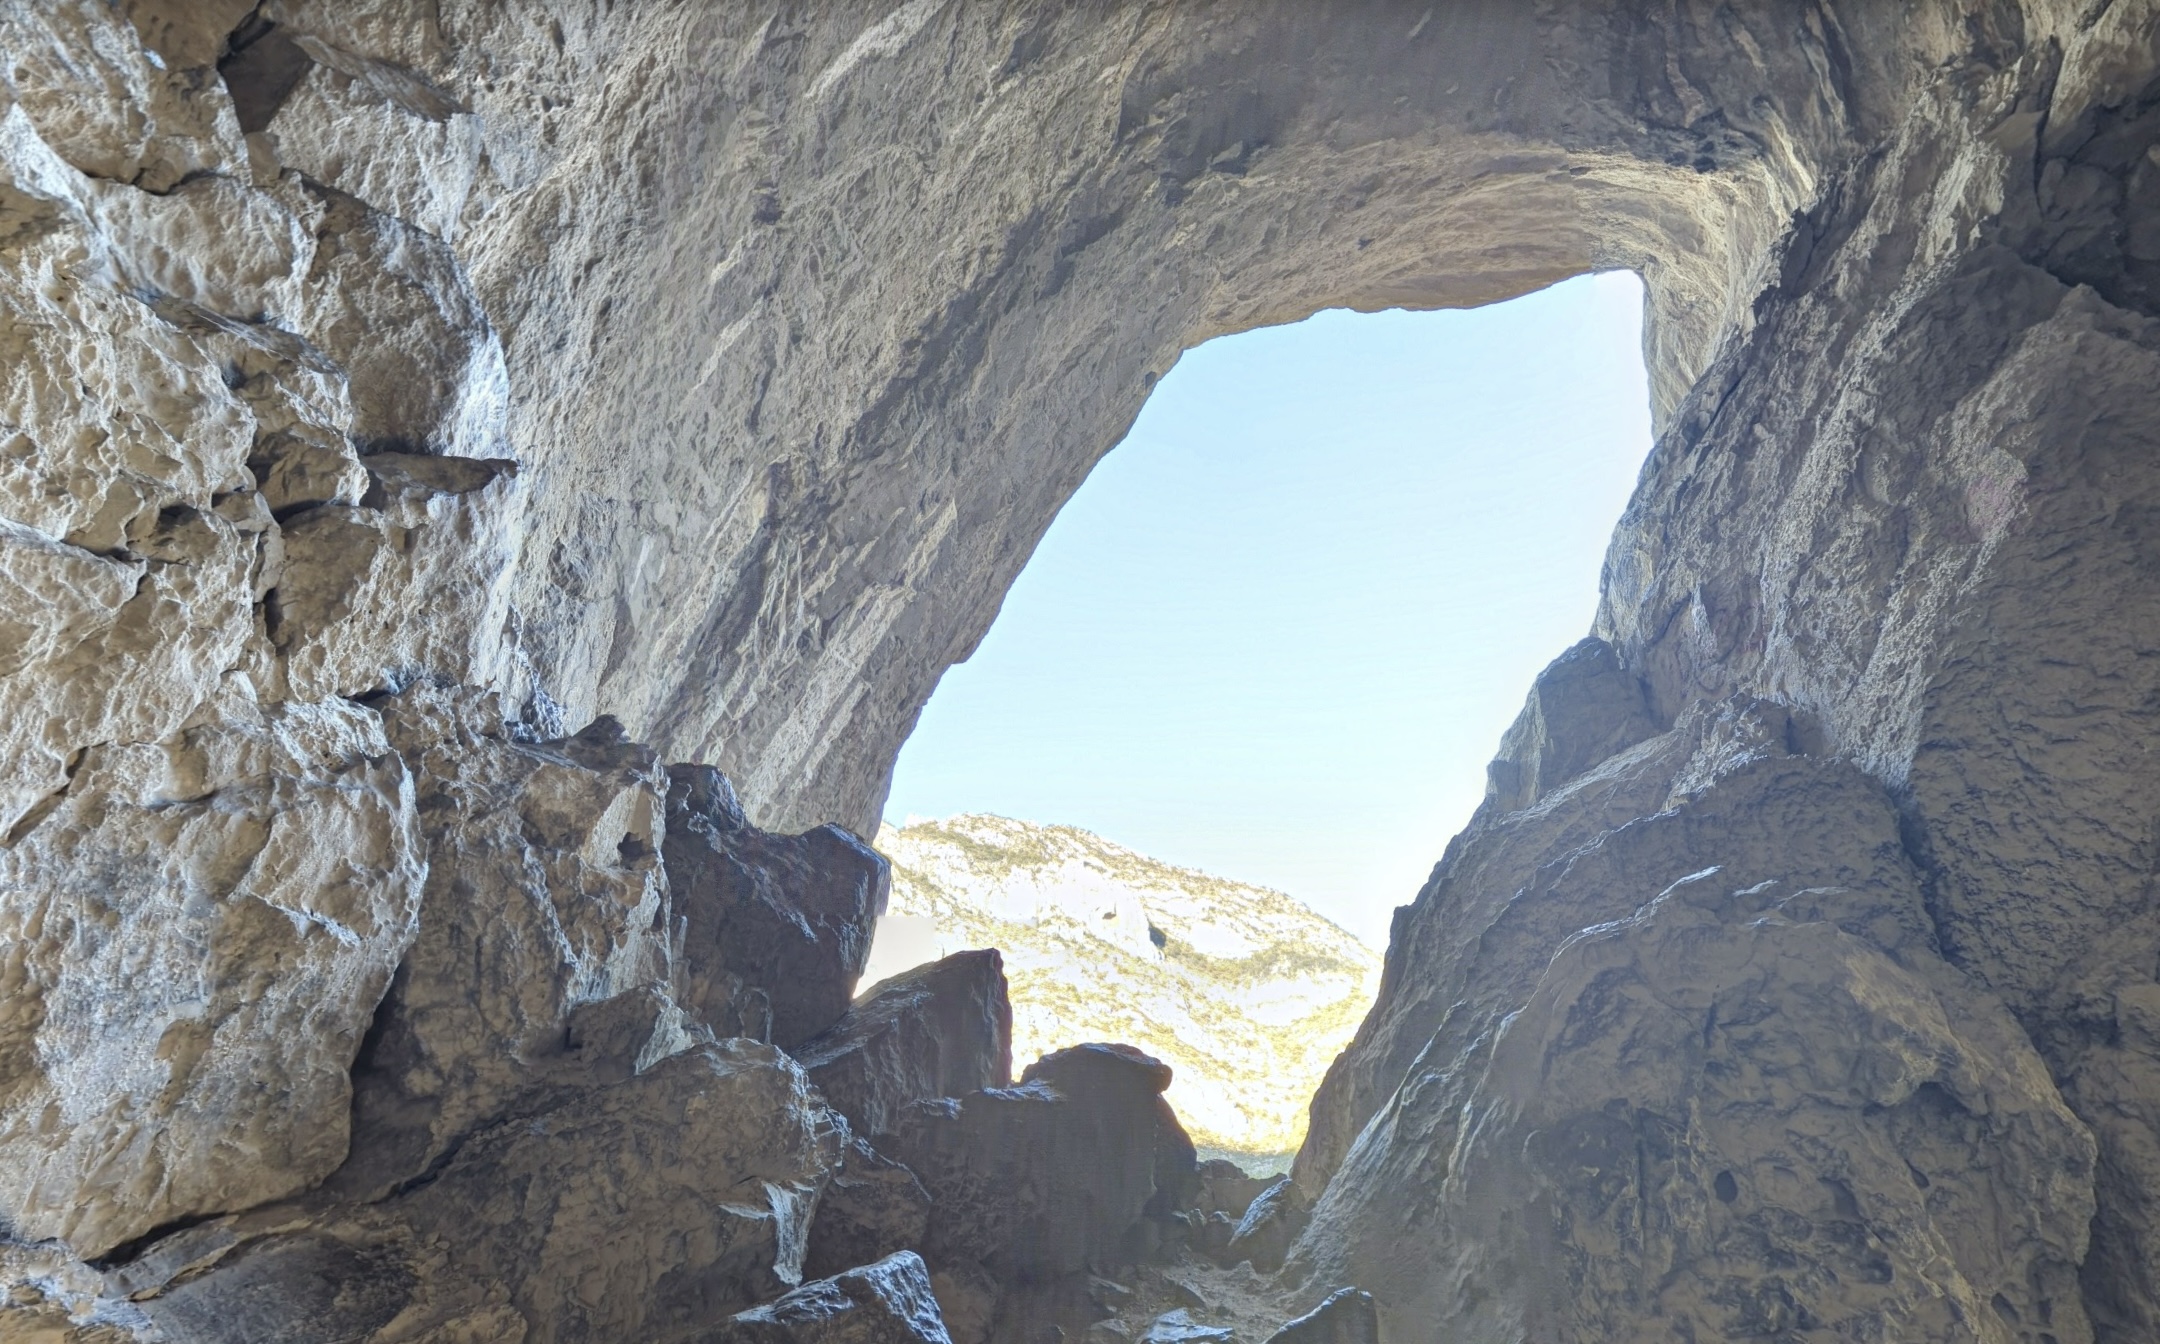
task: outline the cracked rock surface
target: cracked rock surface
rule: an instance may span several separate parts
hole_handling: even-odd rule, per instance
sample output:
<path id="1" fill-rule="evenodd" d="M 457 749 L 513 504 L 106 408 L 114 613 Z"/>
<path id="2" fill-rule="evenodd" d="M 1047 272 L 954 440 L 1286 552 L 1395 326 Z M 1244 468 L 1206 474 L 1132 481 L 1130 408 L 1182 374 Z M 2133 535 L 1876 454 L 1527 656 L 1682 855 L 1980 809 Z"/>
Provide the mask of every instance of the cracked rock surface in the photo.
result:
<path id="1" fill-rule="evenodd" d="M 221 1339 L 429 1344 L 702 1337 L 1018 1340 L 1260 1337 L 1332 1300 L 1304 1335 L 1481 1341 L 1784 1337 L 2133 1344 L 2160 1337 L 2160 794 L 2160 466 L 2160 11 L 2153 0 L 1739 0 L 1521 5 L 894 3 L 589 6 L 411 0 L 0 0 L 0 1284 L 0 1334 L 79 1344 Z M 827 1099 L 789 1055 L 853 1013 L 885 869 L 867 847 L 897 749 L 944 669 L 973 649 L 1042 531 L 1184 347 L 1321 308 L 1482 304 L 1610 266 L 1643 273 L 1657 442 L 1610 549 L 1597 627 L 1539 678 L 1491 768 L 1488 802 L 1396 921 L 1380 1000 L 1320 1091 L 1283 1208 L 1311 1209 L 1278 1274 L 1217 1264 L 1232 1176 L 1201 1180 L 1149 1064 L 1105 1045 L 1039 1062 L 1016 1086 L 925 1063 L 924 1040 L 978 1061 L 997 1006 L 985 976 L 968 1025 L 906 1005 L 870 1092 Z"/>

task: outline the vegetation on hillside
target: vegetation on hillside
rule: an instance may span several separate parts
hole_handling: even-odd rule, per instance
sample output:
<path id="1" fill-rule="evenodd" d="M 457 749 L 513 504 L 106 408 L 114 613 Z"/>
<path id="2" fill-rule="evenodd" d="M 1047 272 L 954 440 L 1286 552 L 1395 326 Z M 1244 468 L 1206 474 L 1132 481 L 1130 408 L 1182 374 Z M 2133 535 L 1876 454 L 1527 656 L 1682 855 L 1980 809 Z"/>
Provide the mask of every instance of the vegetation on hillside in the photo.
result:
<path id="1" fill-rule="evenodd" d="M 1169 1098 L 1198 1144 L 1248 1157 L 1285 1153 L 1303 1139 L 1307 1103 L 1332 1059 L 1349 1040 L 1376 992 L 1381 959 L 1351 935 L 1283 893 L 1157 862 L 1080 829 L 973 814 L 882 829 L 877 844 L 893 863 L 892 914 L 934 920 L 937 954 L 993 945 L 1005 953 L 1013 1003 L 1016 1067 L 1050 1050 L 1087 1040 L 1125 1041 L 1165 1060 L 1176 1072 Z"/>

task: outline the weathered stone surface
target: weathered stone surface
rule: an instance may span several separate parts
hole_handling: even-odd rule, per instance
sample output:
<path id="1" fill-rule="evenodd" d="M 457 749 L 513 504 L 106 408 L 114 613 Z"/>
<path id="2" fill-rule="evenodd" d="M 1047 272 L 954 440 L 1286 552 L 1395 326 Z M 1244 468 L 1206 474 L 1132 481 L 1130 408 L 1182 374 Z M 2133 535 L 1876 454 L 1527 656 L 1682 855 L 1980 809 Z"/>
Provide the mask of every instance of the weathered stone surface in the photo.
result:
<path id="1" fill-rule="evenodd" d="M 729 1041 L 676 1055 L 623 1082 L 537 1092 L 516 1114 L 474 1131 L 431 1179 L 379 1203 L 343 1207 L 283 1206 L 181 1232 L 108 1273 L 108 1293 L 128 1300 L 175 1344 L 366 1338 L 378 1328 L 411 1340 L 520 1339 L 534 1344 L 677 1337 L 796 1285 L 812 1209 L 837 1156 L 841 1133 L 793 1063 L 767 1045 Z"/>
<path id="2" fill-rule="evenodd" d="M 515 464 L 507 462 L 380 453 L 360 460 L 370 484 L 353 505 L 328 502 L 288 518 L 282 529 L 284 563 L 275 592 L 273 639 L 286 661 L 286 674 L 296 695 L 357 694 L 427 673 L 477 686 L 496 681 L 489 640 L 475 637 L 501 629 L 506 616 L 503 577 L 513 549 Z M 291 483 L 290 454 L 277 459 Z M 412 601 L 415 592 L 431 597 L 423 607 Z"/>
<path id="3" fill-rule="evenodd" d="M 658 861 L 665 821 L 666 775 L 649 748 L 625 743 L 604 723 L 570 739 L 538 743 L 513 740 L 490 696 L 418 685 L 380 703 L 391 741 L 419 775 L 417 809 L 430 863 L 418 934 L 383 1004 L 354 1079 L 362 1143 L 341 1184 L 368 1191 L 413 1178 L 579 1043 L 570 1018 L 579 1006 L 670 985 L 667 892 Z M 629 1033 L 668 1036 L 665 1025 L 628 1024 Z M 622 1034 L 589 1019 L 585 1035 Z M 678 1024 L 675 1048 L 690 1043 Z"/>
<path id="4" fill-rule="evenodd" d="M 912 1251 L 901 1251 L 874 1263 L 805 1285 L 768 1304 L 737 1314 L 717 1330 L 694 1337 L 712 1344 L 951 1344 L 923 1260 Z"/>
<path id="5" fill-rule="evenodd" d="M 1184 346 L 1322 307 L 1481 303 L 1600 265 L 1642 270 L 1659 441 L 1610 554 L 1596 648 L 1539 686 L 1481 816 L 1398 927 L 1381 1003 L 1320 1097 L 1298 1181 L 1320 1201 L 1299 1255 L 1351 1266 L 1399 1333 L 1627 1337 L 1660 1309 L 1719 1331 L 1836 1322 L 1855 1335 L 2160 1337 L 2160 970 L 2148 763 L 2160 730 L 2151 516 L 2160 503 L 2160 189 L 2153 0 L 1394 7 L 660 5 L 650 14 L 424 0 L 16 2 L 0 15 L 0 824 L 10 913 L 140 911 L 125 966 L 26 921 L 3 1094 L 13 1187 L 9 1221 L 79 1248 L 291 1192 L 343 1146 L 335 1080 L 411 922 L 412 849 L 383 753 L 313 748 L 218 770 L 141 763 L 360 715 L 324 697 L 390 691 L 423 673 L 484 683 L 544 735 L 610 710 L 669 758 L 730 768 L 764 826 L 870 825 L 896 749 L 943 669 L 975 645 L 1036 538 Z M 615 1062 L 675 998 L 644 983 L 562 1028 Z M 257 1251 L 265 1310 L 285 1282 L 377 1252 L 324 1230 Z M 231 1027 L 202 1054 L 141 1039 L 182 982 Z M 484 1296 L 411 1325 L 413 1338 L 515 1337 L 526 1307 Z M 692 1016 L 757 1019 L 756 987 L 707 942 Z M 260 831 L 311 827 L 263 903 L 227 882 Z M 771 1025 L 796 1045 L 846 1007 L 844 954 L 813 976 L 823 1021 Z M 468 459 L 384 489 L 369 454 Z M 97 1135 L 148 1142 L 161 1165 L 90 1165 Z M 1924 1189 L 1883 1155 L 1904 1146 L 1944 1162 Z M 99 853 L 145 884 L 92 889 Z M 1787 1160 L 1769 1116 L 1815 1127 Z M 48 1132 L 42 1095 L 92 1111 Z M 1750 996 L 1799 1011 L 1729 1019 Z M 1450 1296 L 1472 1263 L 1490 1298 Z M 1717 865 L 1715 891 L 1672 886 Z"/>
<path id="6" fill-rule="evenodd" d="M 835 1109 L 842 1112 L 859 1133 L 873 1136 L 891 1132 L 903 1108 L 916 1101 L 1006 1087 L 1011 1083 L 1011 1015 L 1000 953 L 992 949 L 959 953 L 884 981 L 865 993 L 836 1024 L 792 1052 Z"/>
<path id="7" fill-rule="evenodd" d="M 348 1073 L 375 1004 L 415 933 L 425 863 L 407 767 L 390 749 L 374 713 L 343 702 L 257 706 L 236 682 L 201 722 L 167 742 L 100 746 L 82 754 L 65 794 L 0 859 L 0 1219 L 21 1239 L 59 1238 L 87 1258 L 171 1221 L 275 1199 L 320 1180 L 344 1159 L 351 1094 Z"/>
<path id="8" fill-rule="evenodd" d="M 1304 1229 L 1310 1216 L 1307 1204 L 1292 1178 L 1284 1176 L 1256 1195 L 1240 1217 L 1220 1257 L 1227 1265 L 1248 1262 L 1260 1273 L 1271 1274 L 1280 1270 L 1296 1238 Z"/>
<path id="9" fill-rule="evenodd" d="M 772 1040 L 791 1051 L 830 1027 L 847 1012 L 890 892 L 887 862 L 847 831 L 826 825 L 795 836 L 770 835 L 749 824 L 726 777 L 710 766 L 674 766 L 670 772 L 665 868 L 683 926 L 684 1002 L 700 1011 L 739 1014 L 744 984 L 759 990 L 770 1004 Z"/>
<path id="10" fill-rule="evenodd" d="M 1378 1312 L 1371 1294 L 1356 1288 L 1344 1288 L 1332 1293 L 1311 1311 L 1287 1323 L 1268 1340 L 1266 1344 L 1380 1344 Z"/>
<path id="11" fill-rule="evenodd" d="M 1487 950 L 1467 956 L 1431 946 L 1438 977 L 1418 991 L 1451 1004 L 1398 1088 L 1362 1130 L 1321 1197 L 1295 1255 L 1323 1278 L 1370 1285 L 1390 1329 L 1492 1339 L 1518 1327 L 1555 1340 L 1667 1338 L 1678 1321 L 1704 1338 L 1814 1327 L 1847 1334 L 1895 1319 L 1902 1339 L 1966 1339 L 1978 1319 L 2045 1321 L 2061 1341 L 2091 1335 L 2073 1283 L 2085 1252 L 2094 1146 L 2002 1005 L 1941 959 L 1889 800 L 1854 767 L 1784 754 L 1753 713 L 1690 714 L 1682 724 L 1458 846 L 1429 897 L 1454 905 L 1452 940 L 1484 939 Z M 1514 889 L 1449 882 L 1499 863 L 1510 827 L 1550 836 L 1653 777 L 1688 787 L 1686 797 L 1571 849 Z M 1643 901 L 1627 884 L 1662 871 L 1673 876 L 1666 893 Z"/>
<path id="12" fill-rule="evenodd" d="M 840 1163 L 820 1199 L 810 1231 L 804 1273 L 810 1277 L 827 1278 L 849 1268 L 882 1260 L 894 1253 L 924 1245 L 932 1200 L 914 1174 L 906 1167 L 883 1156 L 860 1138 L 852 1137 L 841 1154 Z"/>
<path id="13" fill-rule="evenodd" d="M 903 1111 L 890 1150 L 920 1178 L 934 1201 L 924 1248 L 934 1264 L 969 1261 L 987 1265 L 999 1279 L 1037 1283 L 1093 1267 L 1116 1266 L 1148 1248 L 1138 1226 L 1147 1214 L 1167 1218 L 1189 1192 L 1195 1162 L 1192 1148 L 1160 1094 L 1169 1081 L 1169 1068 L 1129 1047 L 1086 1044 L 1045 1057 L 1026 1069 L 1019 1086 L 915 1104 Z"/>

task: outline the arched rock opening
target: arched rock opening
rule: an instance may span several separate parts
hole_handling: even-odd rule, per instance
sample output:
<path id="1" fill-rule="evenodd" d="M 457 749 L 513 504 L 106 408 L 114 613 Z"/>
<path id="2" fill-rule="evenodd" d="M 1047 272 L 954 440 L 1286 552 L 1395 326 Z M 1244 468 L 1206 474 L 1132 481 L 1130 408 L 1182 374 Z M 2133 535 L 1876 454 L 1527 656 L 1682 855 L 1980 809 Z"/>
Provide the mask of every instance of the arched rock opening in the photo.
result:
<path id="1" fill-rule="evenodd" d="M 1491 802 L 1398 923 L 1383 1000 L 1319 1099 L 1299 1178 L 1319 1206 L 1292 1263 L 1372 1289 L 1393 1332 L 1579 1338 L 1888 1329 L 1910 1338 L 2148 1339 L 2159 1331 L 2160 929 L 2152 910 L 2153 530 L 2160 269 L 2154 18 L 2150 3 L 1069 6 L 535 6 L 83 3 L 6 6 L 0 254 L 15 353 L 7 410 L 4 882 L 10 949 L 1 1140 L 11 1226 L 74 1267 L 174 1220 L 223 1215 L 309 1187 L 345 1158 L 348 1066 L 446 871 L 415 802 L 499 777 L 595 779 L 588 836 L 545 806 L 524 816 L 580 890 L 637 913 L 563 1001 L 521 1004 L 542 1036 L 576 997 L 644 983 L 658 761 L 601 730 L 538 765 L 503 744 L 478 768 L 459 712 L 383 694 L 440 680 L 503 690 L 537 736 L 606 710 L 669 757 L 722 763 L 769 826 L 873 818 L 893 753 L 940 672 L 979 638 L 1036 537 L 1179 350 L 1204 336 L 1331 307 L 1484 303 L 1601 265 L 1643 272 L 1661 440 L 1612 549 L 1597 636 L 1553 665 L 1502 750 Z M 702 1057 L 738 1088 L 791 1087 L 778 1063 Z"/>

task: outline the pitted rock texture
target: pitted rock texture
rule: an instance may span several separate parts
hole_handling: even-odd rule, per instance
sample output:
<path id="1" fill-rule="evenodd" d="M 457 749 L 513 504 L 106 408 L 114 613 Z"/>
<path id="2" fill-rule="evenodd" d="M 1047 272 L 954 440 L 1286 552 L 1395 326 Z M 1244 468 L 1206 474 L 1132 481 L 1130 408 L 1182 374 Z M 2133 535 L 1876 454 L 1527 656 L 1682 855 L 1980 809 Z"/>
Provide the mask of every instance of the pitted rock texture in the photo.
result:
<path id="1" fill-rule="evenodd" d="M 1340 306 L 1484 303 L 1598 266 L 1642 270 L 1658 441 L 1611 549 L 1595 636 L 1542 678 L 1493 771 L 1491 800 L 1398 921 L 1379 1002 L 1318 1097 L 1296 1178 L 1315 1208 L 1289 1270 L 1373 1293 L 1384 1337 L 1577 1340 L 1761 1333 L 2142 1344 L 2160 1327 L 2160 908 L 2154 904 L 2160 605 L 2151 520 L 2160 501 L 2160 13 L 2153 0 L 1989 0 L 1241 6 L 675 3 L 611 9 L 443 0 L 0 0 L 0 976 L 0 1190 L 8 1323 L 142 1339 L 252 1312 L 392 1340 L 591 1338 L 708 1326 L 787 1287 L 843 1129 L 771 1048 L 705 1034 L 802 1043 L 845 1012 L 881 897 L 861 855 L 827 904 L 771 903 L 770 929 L 738 939 L 673 873 L 658 761 L 709 761 L 742 782 L 746 826 L 871 828 L 898 745 L 944 669 L 975 646 L 1036 539 L 1179 351 L 1205 336 Z M 956 1324 L 1077 1321 L 1115 1295 L 1071 1269 L 1016 1315 L 990 1260 L 932 1269 Z M 398 1064 L 420 1175 L 347 1106 L 353 1061 L 423 1019 L 440 1072 Z M 1061 1268 L 1175 1177 L 1177 1145 L 1120 1142 L 1089 1230 L 1004 1241 Z M 1064 1085 L 1047 1078 L 955 1102 L 995 1170 Z M 499 697 L 513 722 L 410 734 L 414 696 Z M 510 955 L 425 1009 L 491 901 Z M 611 713 L 650 751 L 564 733 Z M 742 1159 L 679 1142 L 719 1095 L 709 1122 Z M 847 860 L 838 830 L 779 850 Z"/>
<path id="2" fill-rule="evenodd" d="M 0 854 L 0 1219 L 16 1238 L 61 1240 L 82 1257 L 98 1256 L 163 1224 L 276 1199 L 317 1182 L 344 1161 L 352 1093 L 348 1075 L 376 1004 L 416 933 L 426 866 L 411 777 L 372 713 L 348 704 L 260 706 L 236 689 L 204 722 L 163 743 L 101 745 L 82 754 L 68 791 L 28 835 Z"/>
<path id="3" fill-rule="evenodd" d="M 934 1266 L 984 1264 L 999 1279 L 1034 1285 L 1088 1269 L 1130 1264 L 1149 1248 L 1141 1220 L 1182 1207 L 1188 1186 L 1196 1186 L 1194 1150 L 1160 1095 L 1169 1082 L 1169 1068 L 1127 1046 L 1083 1045 L 1042 1058 L 1025 1071 L 1019 1086 L 916 1104 L 903 1112 L 889 1148 L 919 1176 L 933 1201 L 925 1250 Z"/>
<path id="4" fill-rule="evenodd" d="M 178 1233 L 106 1275 L 106 1291 L 176 1344 L 284 1339 L 517 1339 L 556 1342 L 679 1337 L 798 1284 L 810 1218 L 845 1132 L 815 1100 L 799 1070 L 770 1046 L 728 1041 L 671 1056 L 625 1082 L 542 1089 L 496 1123 L 478 1127 L 430 1179 L 378 1202 L 324 1207 L 319 1200 L 273 1206 Z"/>
<path id="5" fill-rule="evenodd" d="M 793 1052 L 829 1101 L 861 1133 L 874 1136 L 892 1132 L 902 1110 L 912 1102 L 1010 1086 L 1012 1018 L 1000 954 L 992 948 L 956 954 L 885 980 L 866 992 L 837 1023 Z"/>

